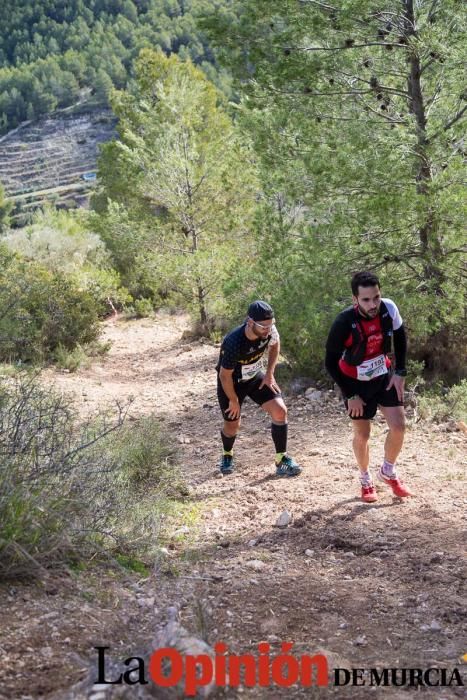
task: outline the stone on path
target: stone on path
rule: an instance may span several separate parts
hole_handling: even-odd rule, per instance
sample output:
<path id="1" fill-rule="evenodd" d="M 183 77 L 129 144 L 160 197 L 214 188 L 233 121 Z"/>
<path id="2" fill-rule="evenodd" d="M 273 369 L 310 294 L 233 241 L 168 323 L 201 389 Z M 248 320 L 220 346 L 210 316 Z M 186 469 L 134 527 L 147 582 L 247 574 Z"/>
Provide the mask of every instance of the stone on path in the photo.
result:
<path id="1" fill-rule="evenodd" d="M 277 519 L 275 525 L 275 527 L 284 528 L 288 526 L 290 524 L 291 520 L 291 514 L 286 510 L 281 513 L 281 514 Z"/>

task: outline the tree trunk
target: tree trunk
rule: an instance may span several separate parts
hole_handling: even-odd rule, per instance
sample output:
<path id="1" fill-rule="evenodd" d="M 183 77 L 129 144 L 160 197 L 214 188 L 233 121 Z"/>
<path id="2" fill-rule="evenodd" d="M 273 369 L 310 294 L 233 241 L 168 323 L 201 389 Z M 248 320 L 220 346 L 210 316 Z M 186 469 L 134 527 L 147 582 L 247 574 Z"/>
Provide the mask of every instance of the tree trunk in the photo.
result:
<path id="1" fill-rule="evenodd" d="M 429 291 L 434 292 L 436 296 L 444 296 L 443 290 L 444 274 L 440 266 L 443 254 L 442 246 L 438 231 L 436 216 L 433 208 L 429 203 L 430 192 L 429 185 L 432 179 L 432 171 L 430 159 L 427 151 L 428 143 L 426 128 L 427 123 L 426 118 L 424 98 L 421 83 L 421 72 L 420 57 L 412 50 L 409 57 L 410 63 L 410 72 L 408 77 L 409 111 L 415 116 L 417 125 L 417 145 L 416 150 L 418 161 L 416 168 L 417 193 L 421 196 L 427 198 L 427 218 L 418 231 L 421 247 L 421 254 L 423 269 L 423 279 L 428 282 Z M 413 0 L 402 0 L 405 23 L 405 35 L 415 37 L 417 33 L 413 4 Z"/>
<path id="2" fill-rule="evenodd" d="M 203 328 L 207 331 L 208 317 L 205 302 L 205 293 L 200 281 L 198 278 L 197 284 L 198 306 L 200 317 L 201 324 Z"/>
<path id="3" fill-rule="evenodd" d="M 420 58 L 412 49 L 409 57 L 410 72 L 408 76 L 409 110 L 415 117 L 417 125 L 417 143 L 416 152 L 418 160 L 416 171 L 417 192 L 419 196 L 426 198 L 427 218 L 418 231 L 420 245 L 422 266 L 421 277 L 425 284 L 425 291 L 438 297 L 444 297 L 443 284 L 446 278 L 441 267 L 443 256 L 442 242 L 439 236 L 437 217 L 433 207 L 429 200 L 431 195 L 429 186 L 432 180 L 432 166 L 428 152 L 427 123 L 424 98 L 421 82 L 421 69 Z M 436 327 L 438 321 L 436 306 L 431 302 L 427 321 L 428 329 L 427 340 L 421 353 L 426 369 L 430 375 L 440 371 L 440 353 L 446 352 L 445 360 L 450 364 L 452 358 L 449 358 L 449 332 L 444 328 L 430 333 L 430 327 Z M 417 36 L 413 0 L 402 0 L 405 23 L 405 33 L 408 38 Z"/>

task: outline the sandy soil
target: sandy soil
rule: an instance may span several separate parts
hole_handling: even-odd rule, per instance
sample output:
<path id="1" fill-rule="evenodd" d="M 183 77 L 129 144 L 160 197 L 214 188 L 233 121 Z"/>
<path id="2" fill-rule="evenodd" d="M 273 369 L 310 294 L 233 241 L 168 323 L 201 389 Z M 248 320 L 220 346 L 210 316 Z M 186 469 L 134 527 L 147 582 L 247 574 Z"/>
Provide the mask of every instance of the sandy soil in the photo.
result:
<path id="1" fill-rule="evenodd" d="M 74 375 L 47 370 L 43 379 L 77 395 L 82 412 L 133 396 L 133 416 L 154 412 L 174 435 L 194 501 L 200 506 L 201 520 L 180 552 L 172 552 L 179 575 L 155 573 L 146 580 L 109 574 L 77 580 L 65 575 L 47 576 L 33 584 L 8 584 L 0 587 L 0 698 L 64 697 L 65 689 L 78 681 L 95 661 L 94 645 L 107 645 L 118 660 L 137 653 L 143 639 L 150 639 L 171 604 L 179 608 L 182 625 L 213 644 L 223 640 L 231 653 L 256 653 L 258 641 L 268 641 L 273 655 L 285 640 L 294 643 L 292 655 L 325 653 L 331 668 L 462 668 L 465 644 L 465 475 L 466 435 L 424 423 L 410 424 L 399 463 L 400 472 L 417 496 L 402 502 L 381 485 L 378 502 L 371 506 L 360 503 L 358 477 L 351 450 L 351 428 L 337 396 L 329 391 L 316 405 L 301 395 L 285 395 L 289 411 L 289 451 L 304 468 L 299 478 L 274 479 L 273 451 L 268 418 L 252 402 L 244 404 L 242 433 L 236 444 L 237 470 L 227 478 L 218 474 L 220 413 L 216 402 L 214 366 L 219 349 L 212 344 L 183 337 L 189 321 L 185 316 L 159 315 L 156 320 L 107 322 L 102 335 L 113 343 L 109 355 Z M 405 698 L 404 688 L 349 687 L 306 690 L 297 685 L 284 689 L 241 688 L 221 693 L 225 697 L 369 697 Z M 381 460 L 386 424 L 376 419 L 371 444 L 373 469 Z M 462 687 L 419 689 L 426 698 L 462 697 Z M 287 509 L 291 521 L 286 528 L 275 527 L 277 518 Z M 127 688 L 123 697 L 136 698 L 136 688 Z"/>

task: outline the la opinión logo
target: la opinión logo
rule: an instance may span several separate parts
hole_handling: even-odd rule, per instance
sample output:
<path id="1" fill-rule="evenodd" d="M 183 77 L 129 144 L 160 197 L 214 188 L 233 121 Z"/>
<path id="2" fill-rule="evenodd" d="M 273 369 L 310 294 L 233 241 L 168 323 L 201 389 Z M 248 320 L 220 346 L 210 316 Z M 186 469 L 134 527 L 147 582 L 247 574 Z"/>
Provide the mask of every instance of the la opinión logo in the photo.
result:
<path id="1" fill-rule="evenodd" d="M 155 650 L 149 658 L 147 675 L 145 660 L 141 657 L 129 657 L 122 662 L 127 669 L 112 678 L 107 678 L 105 666 L 107 646 L 95 646 L 98 653 L 98 677 L 94 684 L 123 684 L 132 685 L 149 683 L 148 676 L 156 686 L 164 688 L 179 686 L 183 688 L 186 697 L 194 697 L 201 686 L 214 685 L 221 688 L 248 687 L 289 687 L 296 684 L 306 687 L 315 686 L 322 687 L 329 686 L 330 678 L 327 657 L 321 654 L 294 656 L 290 653 L 294 643 L 282 642 L 280 654 L 270 657 L 270 645 L 264 641 L 257 645 L 258 655 L 248 654 L 229 654 L 226 644 L 219 642 L 214 645 L 215 656 L 204 654 L 193 655 L 181 653 L 173 647 L 165 647 Z M 380 669 L 344 668 L 334 668 L 332 676 L 333 686 L 354 686 L 439 687 L 464 686 L 462 675 L 456 666 L 452 669 L 431 667 L 426 669 L 410 668 L 384 668 Z"/>
<path id="2" fill-rule="evenodd" d="M 328 685 L 328 664 L 326 656 L 322 654 L 309 655 L 303 654 L 297 658 L 291 654 L 293 643 L 281 643 L 282 653 L 273 657 L 269 655 L 270 645 L 264 641 L 258 644 L 258 655 L 248 654 L 228 654 L 227 644 L 220 642 L 214 645 L 214 658 L 207 654 L 183 655 L 175 648 L 165 647 L 155 650 L 149 658 L 148 671 L 149 677 L 155 685 L 166 688 L 177 686 L 182 682 L 186 697 L 195 696 L 199 688 L 213 683 L 218 687 L 238 687 L 242 684 L 246 687 L 269 687 L 273 686 L 288 687 L 297 683 L 305 687 Z M 140 657 L 130 657 L 122 662 L 128 669 L 112 679 L 106 678 L 105 665 L 105 652 L 110 648 L 106 646 L 95 646 L 98 653 L 98 677 L 95 684 L 125 684 L 132 685 L 148 683 L 144 659 Z"/>

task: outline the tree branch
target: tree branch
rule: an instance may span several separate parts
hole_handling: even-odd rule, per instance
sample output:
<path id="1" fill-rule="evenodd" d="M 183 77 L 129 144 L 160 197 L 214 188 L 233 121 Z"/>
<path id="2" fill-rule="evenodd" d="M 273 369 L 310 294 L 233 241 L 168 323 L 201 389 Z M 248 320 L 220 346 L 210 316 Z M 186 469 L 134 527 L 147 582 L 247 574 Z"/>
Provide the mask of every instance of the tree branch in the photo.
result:
<path id="1" fill-rule="evenodd" d="M 404 120 L 396 119 L 386 114 L 376 110 L 370 105 L 366 102 L 362 100 L 363 104 L 373 113 L 387 122 L 393 124 L 402 124 L 406 125 L 408 123 Z"/>
<path id="2" fill-rule="evenodd" d="M 449 255 L 459 253 L 463 253 L 467 252 L 467 245 L 463 246 L 459 247 L 461 248 L 454 248 L 443 252 L 444 255 Z"/>
<path id="3" fill-rule="evenodd" d="M 444 132 L 450 129 L 453 125 L 459 121 L 467 110 L 467 103 L 448 123 L 443 126 L 440 130 L 430 137 L 429 142 L 431 142 L 440 136 Z"/>
<path id="4" fill-rule="evenodd" d="M 439 4 L 439 0 L 433 0 L 430 9 L 428 13 L 427 20 L 428 22 L 433 18 L 436 13 L 436 9 L 438 4 Z"/>
<path id="5" fill-rule="evenodd" d="M 328 11 L 329 12 L 337 12 L 337 8 L 334 7 L 326 4 L 317 0 L 299 0 L 300 4 L 304 5 L 307 4 L 311 4 L 316 5 L 324 10 Z"/>
<path id="6" fill-rule="evenodd" d="M 467 104 L 443 127 L 444 131 L 445 131 L 452 127 L 456 122 L 460 120 L 463 115 L 467 110 Z"/>
<path id="7" fill-rule="evenodd" d="M 331 51 L 329 52 L 337 51 L 361 48 L 365 48 L 371 46 L 380 46 L 385 47 L 389 46 L 392 48 L 400 48 L 406 50 L 406 46 L 402 44 L 395 43 L 369 42 L 370 43 L 359 44 L 355 44 L 347 46 L 333 47 L 293 47 L 289 46 L 283 47 L 283 51 Z"/>
<path id="8" fill-rule="evenodd" d="M 442 87 L 441 83 L 438 83 L 435 88 L 433 95 L 429 98 L 426 99 L 426 105 L 427 109 L 432 106 L 432 105 L 436 100 L 441 92 L 442 88 Z"/>
<path id="9" fill-rule="evenodd" d="M 382 85 L 378 83 L 377 87 L 371 89 L 376 92 L 380 90 L 385 91 L 392 94 L 396 94 L 404 97 L 408 97 L 408 91 L 401 90 L 387 86 Z M 369 85 L 373 84 L 368 80 L 352 74 L 348 74 L 342 71 L 337 71 L 337 74 L 345 77 L 351 80 L 356 80 L 364 83 Z M 399 74 L 399 77 L 406 77 L 401 74 Z"/>
<path id="10" fill-rule="evenodd" d="M 312 97 L 319 96 L 353 95 L 362 94 L 369 94 L 373 92 L 373 90 L 358 90 L 354 89 L 342 91 L 317 92 L 297 92 L 286 90 L 279 90 L 279 89 L 270 87 L 269 90 L 277 94 L 281 94 L 286 95 L 299 97 L 306 96 Z"/>
<path id="11" fill-rule="evenodd" d="M 420 68 L 420 74 L 421 74 L 434 63 L 435 63 L 437 59 L 435 58 L 431 58 L 429 61 Z"/>

